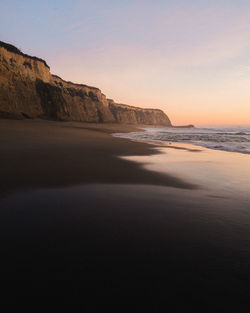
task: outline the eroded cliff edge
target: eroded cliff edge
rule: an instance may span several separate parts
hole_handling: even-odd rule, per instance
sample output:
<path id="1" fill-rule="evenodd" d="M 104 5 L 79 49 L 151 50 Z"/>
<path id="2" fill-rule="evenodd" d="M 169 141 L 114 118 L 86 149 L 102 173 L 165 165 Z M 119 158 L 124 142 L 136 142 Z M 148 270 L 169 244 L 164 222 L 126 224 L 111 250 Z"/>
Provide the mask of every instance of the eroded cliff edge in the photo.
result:
<path id="1" fill-rule="evenodd" d="M 65 81 L 59 77 L 50 73 L 50 68 L 44 60 L 24 54 L 15 47 L 0 41 L 0 117 L 21 119 L 22 118 L 40 118 L 58 120 L 92 122 L 109 122 L 129 124 L 162 125 L 171 126 L 171 122 L 167 116 L 163 111 L 155 109 L 145 109 L 116 103 L 112 100 L 107 99 L 100 89 L 81 84 L 77 84 Z"/>

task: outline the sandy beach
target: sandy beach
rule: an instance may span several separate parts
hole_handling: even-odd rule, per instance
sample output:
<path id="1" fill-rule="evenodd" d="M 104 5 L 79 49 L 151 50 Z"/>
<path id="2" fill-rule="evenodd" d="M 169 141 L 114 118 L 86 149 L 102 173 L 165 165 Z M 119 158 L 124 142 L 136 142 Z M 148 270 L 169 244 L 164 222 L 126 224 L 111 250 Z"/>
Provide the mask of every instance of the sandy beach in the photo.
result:
<path id="1" fill-rule="evenodd" d="M 37 188 L 63 187 L 85 183 L 120 183 L 147 184 L 173 186 L 184 188 L 196 188 L 191 183 L 185 182 L 170 175 L 163 175 L 153 172 L 147 171 L 135 163 L 117 158 L 117 156 L 140 155 L 148 155 L 157 153 L 152 145 L 132 142 L 128 140 L 113 138 L 110 134 L 114 132 L 127 132 L 139 129 L 134 126 L 111 124 L 94 124 L 67 122 L 38 121 L 27 120 L 21 121 L 0 120 L 0 139 L 1 143 L 0 150 L 1 178 L 1 195 L 16 191 L 22 191 Z M 15 174 L 15 179 L 11 176 Z"/>
<path id="2" fill-rule="evenodd" d="M 167 147 L 147 144 L 111 137 L 111 133 L 133 131 L 135 127 L 110 124 L 92 124 L 30 120 L 20 121 L 0 120 L 0 158 L 1 170 L 0 225 L 2 257 L 1 278 L 8 286 L 12 281 L 21 294 L 27 292 L 24 281 L 33 286 L 28 295 L 73 296 L 86 295 L 86 290 L 99 289 L 109 303 L 126 290 L 134 293 L 137 301 L 137 312 L 165 312 L 166 301 L 176 301 L 176 307 L 184 307 L 177 300 L 181 298 L 187 311 L 189 300 L 192 310 L 197 303 L 208 303 L 200 312 L 214 312 L 228 304 L 231 297 L 240 297 L 243 305 L 249 291 L 250 231 L 249 199 L 246 190 L 249 182 L 248 171 L 249 157 L 231 154 L 231 162 L 225 163 L 223 153 L 227 153 L 189 146 Z M 218 300 L 218 306 L 212 306 L 211 297 Z M 231 195 L 223 193 L 225 185 Z M 242 164 L 243 171 L 234 166 Z M 127 297 L 126 305 L 132 305 Z M 93 313 L 96 307 L 92 304 Z"/>

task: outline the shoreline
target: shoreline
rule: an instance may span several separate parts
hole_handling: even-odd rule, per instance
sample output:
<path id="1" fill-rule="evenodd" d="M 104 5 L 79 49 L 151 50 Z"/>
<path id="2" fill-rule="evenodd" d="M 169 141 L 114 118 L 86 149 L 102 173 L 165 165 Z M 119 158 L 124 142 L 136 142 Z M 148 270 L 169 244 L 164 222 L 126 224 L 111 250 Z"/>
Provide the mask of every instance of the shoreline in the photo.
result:
<path id="1" fill-rule="evenodd" d="M 2 265 L 0 272 L 3 282 L 17 288 L 19 295 L 64 296 L 70 299 L 75 294 L 84 295 L 87 289 L 96 288 L 113 302 L 113 292 L 121 295 L 132 286 L 137 295 L 147 289 L 151 303 L 158 301 L 160 289 L 164 302 L 167 294 L 173 299 L 191 299 L 192 308 L 197 298 L 205 303 L 215 294 L 223 305 L 222 292 L 226 300 L 239 294 L 248 303 L 249 285 L 249 227 L 250 223 L 249 206 L 249 176 L 246 171 L 248 158 L 242 155 L 236 155 L 226 163 L 228 152 L 219 152 L 204 149 L 199 153 L 194 149 L 175 148 L 136 142 L 110 136 L 115 130 L 130 131 L 132 127 L 121 125 L 102 125 L 40 121 L 0 121 L 0 161 L 1 167 L 0 222 Z M 227 189 L 226 195 L 221 188 L 221 184 Z M 33 288 L 23 288 L 26 282 Z M 147 306 L 143 304 L 143 311 L 147 312 Z M 242 193 L 238 192 L 237 186 L 241 187 Z M 237 196 L 231 194 L 232 187 Z"/>
<path id="2" fill-rule="evenodd" d="M 115 124 L 94 124 L 74 122 L 61 122 L 38 120 L 8 120 L 0 119 L 0 163 L 2 168 L 0 186 L 1 191 L 0 197 L 13 192 L 30 190 L 40 188 L 47 188 L 73 186 L 88 183 L 140 184 L 165 186 L 188 189 L 198 188 L 192 182 L 188 182 L 170 175 L 158 173 L 144 169 L 142 164 L 120 159 L 119 156 L 149 155 L 159 154 L 156 147 L 146 143 L 134 142 L 130 140 L 112 137 L 112 133 L 138 131 L 141 125 L 136 126 Z"/>
<path id="3" fill-rule="evenodd" d="M 164 128 L 162 132 L 160 127 L 156 127 L 157 131 L 155 132 L 153 127 L 143 127 L 144 133 L 141 133 L 140 131 L 128 133 L 116 133 L 112 135 L 119 138 L 124 138 L 140 142 L 163 145 L 170 147 L 172 145 L 176 147 L 191 145 L 201 149 L 203 148 L 211 150 L 219 151 L 223 151 L 243 154 L 250 155 L 250 144 L 249 146 L 250 138 L 250 129 L 242 129 L 239 127 L 233 127 L 229 130 L 221 128 L 222 129 L 216 129 L 196 128 L 196 131 L 187 132 L 177 132 L 173 131 L 176 127 Z"/>

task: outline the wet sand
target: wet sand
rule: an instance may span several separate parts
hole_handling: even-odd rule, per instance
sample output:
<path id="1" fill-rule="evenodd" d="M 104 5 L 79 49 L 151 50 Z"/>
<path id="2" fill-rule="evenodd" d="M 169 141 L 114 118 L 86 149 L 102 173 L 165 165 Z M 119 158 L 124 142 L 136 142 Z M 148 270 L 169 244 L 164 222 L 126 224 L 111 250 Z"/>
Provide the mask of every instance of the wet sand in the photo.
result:
<path id="1" fill-rule="evenodd" d="M 117 158 L 117 156 L 134 155 L 148 155 L 158 153 L 151 145 L 132 142 L 128 140 L 115 138 L 109 135 L 113 132 L 128 132 L 137 129 L 132 126 L 109 124 L 87 124 L 81 123 L 25 120 L 21 121 L 0 120 L 0 161 L 1 167 L 0 196 L 16 191 L 21 191 L 42 188 L 70 186 L 85 183 L 117 183 L 146 184 L 171 186 L 183 188 L 196 188 L 191 184 L 168 174 L 164 175 L 146 170 L 136 163 Z"/>
<path id="2" fill-rule="evenodd" d="M 233 155 L 228 152 L 219 162 L 215 151 L 195 148 L 181 147 L 177 149 L 161 148 L 161 155 L 154 145 L 113 138 L 109 133 L 133 130 L 129 126 L 101 125 L 39 121 L 0 121 L 1 151 L 0 157 L 1 163 L 0 232 L 1 258 L 0 274 L 6 290 L 24 296 L 42 296 L 59 297 L 60 301 L 85 303 L 87 312 L 109 312 L 115 308 L 117 312 L 248 312 L 250 279 L 250 206 L 245 188 L 248 181 L 247 158 L 243 163 L 246 170 L 241 172 L 230 166 Z M 235 192 L 231 198 L 221 188 L 224 176 L 225 186 Z M 95 301 L 89 301 L 89 294 L 95 295 Z M 223 167 L 223 160 L 227 160 L 229 167 Z M 234 187 L 242 184 L 241 193 Z M 176 306 L 170 310 L 170 303 Z"/>
<path id="3" fill-rule="evenodd" d="M 233 200 L 238 201 L 239 204 L 250 205 L 250 157 L 246 154 L 215 150 L 208 149 L 203 147 L 198 147 L 190 144 L 178 143 L 162 143 L 162 147 L 157 147 L 159 154 L 148 156 L 147 155 L 122 157 L 122 159 L 133 161 L 139 164 L 144 164 L 145 169 L 157 172 L 162 174 L 166 173 L 189 182 L 191 182 L 199 187 L 200 192 L 195 191 L 196 194 L 211 197 L 227 199 L 229 202 Z"/>

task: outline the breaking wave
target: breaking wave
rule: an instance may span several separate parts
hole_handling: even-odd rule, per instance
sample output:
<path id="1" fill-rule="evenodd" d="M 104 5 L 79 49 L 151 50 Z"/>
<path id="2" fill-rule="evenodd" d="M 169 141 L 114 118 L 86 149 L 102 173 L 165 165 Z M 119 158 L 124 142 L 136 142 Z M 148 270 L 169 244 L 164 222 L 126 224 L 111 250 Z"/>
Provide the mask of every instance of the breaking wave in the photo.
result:
<path id="1" fill-rule="evenodd" d="M 145 128 L 143 132 L 120 133 L 112 134 L 116 137 L 126 138 L 136 140 L 162 142 L 171 142 L 187 143 L 212 149 L 219 150 L 242 153 L 246 154 L 250 154 L 250 126 L 246 127 L 217 128 Z"/>

